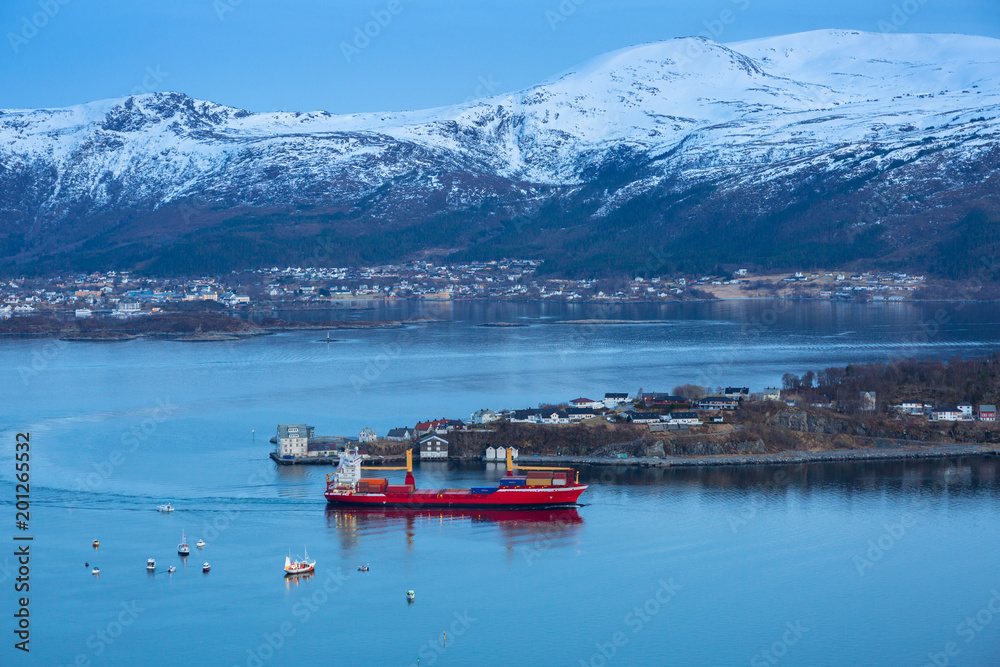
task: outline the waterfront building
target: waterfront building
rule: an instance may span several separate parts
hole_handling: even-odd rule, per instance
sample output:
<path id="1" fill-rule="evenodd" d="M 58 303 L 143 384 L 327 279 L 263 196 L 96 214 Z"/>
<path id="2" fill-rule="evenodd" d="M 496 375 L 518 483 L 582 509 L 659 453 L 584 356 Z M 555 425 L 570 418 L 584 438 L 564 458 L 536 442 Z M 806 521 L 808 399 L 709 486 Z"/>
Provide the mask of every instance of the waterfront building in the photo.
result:
<path id="1" fill-rule="evenodd" d="M 277 429 L 276 444 L 276 452 L 279 456 L 286 457 L 304 456 L 308 453 L 309 438 L 314 434 L 314 427 L 303 424 L 280 424 Z"/>
<path id="2" fill-rule="evenodd" d="M 448 441 L 436 435 L 432 435 L 424 438 L 420 442 L 420 459 L 448 459 Z"/>
<path id="3" fill-rule="evenodd" d="M 983 404 L 979 406 L 978 415 L 978 420 L 990 422 L 996 421 L 996 406 L 989 404 Z"/>
<path id="4" fill-rule="evenodd" d="M 361 431 L 359 435 L 359 442 L 363 443 L 367 443 L 376 442 L 378 439 L 377 433 L 370 427 L 367 427 Z"/>

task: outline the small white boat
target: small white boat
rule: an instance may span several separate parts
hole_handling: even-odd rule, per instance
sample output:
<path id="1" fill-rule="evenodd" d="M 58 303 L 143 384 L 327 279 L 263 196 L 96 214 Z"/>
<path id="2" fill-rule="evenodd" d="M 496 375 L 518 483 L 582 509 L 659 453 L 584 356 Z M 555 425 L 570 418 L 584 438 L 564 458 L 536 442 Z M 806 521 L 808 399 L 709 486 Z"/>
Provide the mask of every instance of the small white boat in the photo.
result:
<path id="1" fill-rule="evenodd" d="M 186 556 L 190 554 L 190 548 L 187 543 L 186 536 L 182 531 L 182 542 L 177 546 L 178 553 L 182 556 Z"/>
<path id="2" fill-rule="evenodd" d="M 170 573 L 174 573 L 176 569 L 175 566 L 169 566 L 167 572 Z"/>
<path id="3" fill-rule="evenodd" d="M 168 513 L 174 511 L 174 508 L 168 503 L 164 505 L 158 505 L 157 510 L 162 513 Z"/>
<path id="4" fill-rule="evenodd" d="M 414 590 L 407 590 L 406 593 L 406 597 L 409 602 L 413 602 L 415 598 L 415 594 Z"/>
<path id="5" fill-rule="evenodd" d="M 98 567 L 95 566 L 92 570 L 92 574 L 96 576 L 97 575 L 99 575 L 100 571 Z"/>
<path id="6" fill-rule="evenodd" d="M 211 567 L 209 563 L 205 562 L 202 567 L 202 571 L 206 573 L 210 571 Z"/>
<path id="7" fill-rule="evenodd" d="M 205 547 L 206 543 L 201 539 L 200 538 L 196 544 L 196 547 L 200 549 Z"/>
<path id="8" fill-rule="evenodd" d="M 147 563 L 146 567 L 147 571 L 151 572 L 155 571 L 156 566 L 155 561 L 155 559 L 151 558 L 147 559 Z"/>
<path id="9" fill-rule="evenodd" d="M 286 576 L 291 576 L 310 573 L 314 572 L 315 566 L 315 559 L 309 559 L 307 549 L 304 558 L 293 560 L 291 559 L 290 550 L 288 556 L 286 556 L 284 570 Z"/>

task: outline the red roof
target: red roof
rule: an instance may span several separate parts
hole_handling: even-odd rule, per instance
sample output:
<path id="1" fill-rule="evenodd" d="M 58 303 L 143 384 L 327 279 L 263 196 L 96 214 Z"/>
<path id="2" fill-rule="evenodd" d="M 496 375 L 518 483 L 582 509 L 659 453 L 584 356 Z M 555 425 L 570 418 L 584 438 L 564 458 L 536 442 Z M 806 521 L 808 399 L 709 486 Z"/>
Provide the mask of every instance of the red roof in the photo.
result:
<path id="1" fill-rule="evenodd" d="M 593 403 L 594 401 L 588 398 L 580 398 L 574 399 L 570 402 L 573 403 Z"/>
<path id="2" fill-rule="evenodd" d="M 426 431 L 430 430 L 435 429 L 440 425 L 451 420 L 442 418 L 440 419 L 417 423 L 415 427 L 416 431 Z"/>

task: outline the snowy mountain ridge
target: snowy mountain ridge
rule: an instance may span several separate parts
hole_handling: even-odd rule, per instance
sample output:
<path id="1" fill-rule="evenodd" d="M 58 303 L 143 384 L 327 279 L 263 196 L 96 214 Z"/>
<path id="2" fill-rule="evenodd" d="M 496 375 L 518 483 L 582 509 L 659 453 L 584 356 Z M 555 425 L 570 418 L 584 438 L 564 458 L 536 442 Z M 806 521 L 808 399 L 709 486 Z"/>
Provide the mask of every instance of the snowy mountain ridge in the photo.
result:
<path id="1" fill-rule="evenodd" d="M 1000 40 L 960 35 L 890 35 L 828 30 L 721 45 L 703 38 L 681 38 L 626 48 L 595 58 L 532 88 L 463 104 L 421 111 L 338 115 L 326 113 L 253 113 L 172 93 L 153 93 L 56 109 L 0 110 L 0 232 L 27 234 L 23 255 L 43 230 L 77 230 L 78 239 L 108 225 L 80 223 L 126 211 L 151 213 L 180 202 L 197 210 L 317 206 L 347 211 L 375 197 L 380 204 L 368 215 L 388 221 L 401 216 L 424 219 L 501 198 L 511 214 L 530 215 L 543 201 L 586 198 L 589 217 L 603 217 L 639 196 L 681 193 L 710 183 L 716 199 L 753 188 L 758 212 L 788 206 L 779 199 L 791 183 L 871 181 L 873 173 L 884 198 L 886 187 L 935 178 L 934 195 L 966 188 L 970 175 L 995 160 L 1000 119 Z"/>

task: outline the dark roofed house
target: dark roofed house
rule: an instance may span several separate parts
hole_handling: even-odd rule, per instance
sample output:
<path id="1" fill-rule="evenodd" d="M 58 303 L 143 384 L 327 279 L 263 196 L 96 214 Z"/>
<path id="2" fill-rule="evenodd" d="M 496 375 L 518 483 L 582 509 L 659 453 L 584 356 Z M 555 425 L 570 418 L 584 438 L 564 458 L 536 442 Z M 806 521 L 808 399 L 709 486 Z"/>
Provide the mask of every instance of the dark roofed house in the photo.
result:
<path id="1" fill-rule="evenodd" d="M 627 414 L 633 423 L 642 424 L 658 423 L 660 420 L 659 414 L 655 413 L 629 411 Z"/>
<path id="2" fill-rule="evenodd" d="M 703 410 L 735 410 L 738 406 L 738 400 L 724 396 L 707 396 L 698 400 L 697 407 Z"/>
<path id="3" fill-rule="evenodd" d="M 391 441 L 395 441 L 399 442 L 411 440 L 415 437 L 415 432 L 407 427 L 401 427 L 399 428 L 393 428 L 388 432 L 387 439 Z"/>
<path id="4" fill-rule="evenodd" d="M 629 401 L 629 397 L 627 391 L 626 393 L 606 393 L 604 397 L 604 406 L 610 409 L 617 407 Z"/>
<path id="5" fill-rule="evenodd" d="M 668 406 L 685 405 L 689 403 L 689 400 L 683 397 L 671 395 L 667 393 L 647 392 L 640 392 L 638 398 L 647 406 Z"/>
<path id="6" fill-rule="evenodd" d="M 729 398 L 734 398 L 738 400 L 742 400 L 749 397 L 749 388 L 745 387 L 726 387 L 724 393 L 725 396 Z"/>
<path id="7" fill-rule="evenodd" d="M 420 459 L 448 459 L 448 441 L 436 435 L 431 435 L 420 440 Z"/>

